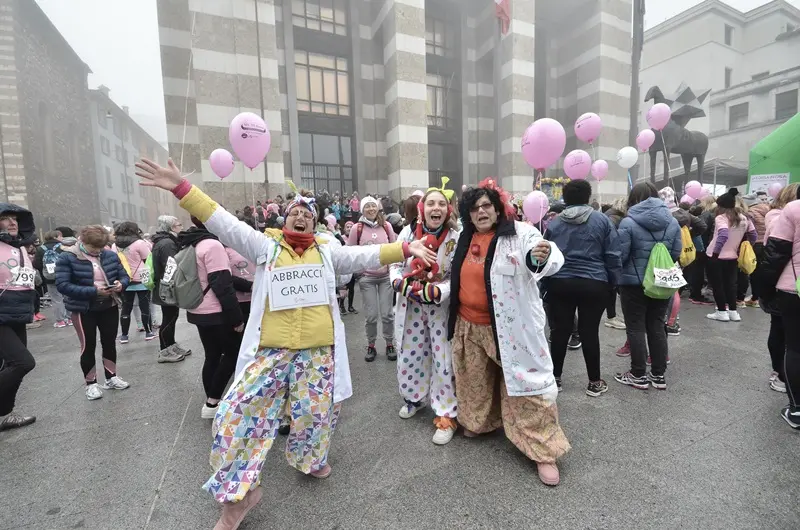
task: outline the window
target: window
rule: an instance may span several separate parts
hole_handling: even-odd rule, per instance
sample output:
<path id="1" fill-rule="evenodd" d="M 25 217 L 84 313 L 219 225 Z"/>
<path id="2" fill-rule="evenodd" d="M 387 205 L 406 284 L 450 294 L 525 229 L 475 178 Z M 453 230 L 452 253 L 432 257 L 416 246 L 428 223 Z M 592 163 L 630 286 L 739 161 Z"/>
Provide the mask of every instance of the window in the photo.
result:
<path id="1" fill-rule="evenodd" d="M 146 200 L 146 188 L 143 186 L 139 186 L 139 194 L 141 198 L 145 198 Z"/>
<path id="2" fill-rule="evenodd" d="M 105 175 L 107 188 L 112 189 L 113 189 L 113 183 L 111 175 L 111 171 L 109 167 L 105 167 Z"/>
<path id="3" fill-rule="evenodd" d="M 126 176 L 127 189 L 127 193 L 132 193 L 134 188 L 134 183 L 132 177 L 128 176 Z"/>
<path id="4" fill-rule="evenodd" d="M 300 133 L 300 158 L 302 173 L 302 187 L 319 191 L 326 190 L 331 194 L 349 195 L 353 190 L 353 173 L 351 143 L 351 137 L 304 133 Z"/>
<path id="5" fill-rule="evenodd" d="M 786 23 L 785 28 L 785 32 L 791 32 L 795 30 L 796 28 L 794 24 L 790 23 Z"/>
<path id="6" fill-rule="evenodd" d="M 113 131 L 115 135 L 119 138 L 122 138 L 122 134 L 120 122 L 119 120 L 112 117 L 113 125 Z"/>
<path id="7" fill-rule="evenodd" d="M 298 50 L 295 54 L 297 91 L 297 106 L 299 111 L 306 111 L 331 115 L 350 116 L 348 61 L 344 58 L 312 53 Z"/>
<path id="8" fill-rule="evenodd" d="M 98 118 L 98 123 L 103 129 L 107 129 L 107 117 L 106 110 L 98 105 L 98 112 L 97 110 Z"/>
<path id="9" fill-rule="evenodd" d="M 446 57 L 451 56 L 455 47 L 453 38 L 454 32 L 453 27 L 441 20 L 430 17 L 426 17 L 426 53 Z"/>
<path id="10" fill-rule="evenodd" d="M 724 84 L 725 88 L 729 88 L 731 86 L 732 82 L 732 69 L 727 67 L 725 69 L 725 75 Z"/>
<path id="11" fill-rule="evenodd" d="M 726 24 L 724 27 L 724 34 L 725 44 L 729 46 L 732 46 L 733 44 L 734 28 L 731 26 Z"/>
<path id="12" fill-rule="evenodd" d="M 458 98 L 453 88 L 454 84 L 454 76 L 445 77 L 434 74 L 427 74 L 427 123 L 429 127 L 443 128 L 446 129 L 454 126 L 454 120 L 459 113 L 456 107 L 458 104 Z"/>
<path id="13" fill-rule="evenodd" d="M 338 35 L 347 35 L 347 0 L 292 0 L 293 24 L 296 26 Z"/>
<path id="14" fill-rule="evenodd" d="M 115 146 L 115 154 L 117 161 L 123 164 L 127 167 L 128 163 L 128 158 L 127 150 L 120 146 Z"/>
<path id="15" fill-rule="evenodd" d="M 452 180 L 457 175 L 458 161 L 458 150 L 456 145 L 452 144 L 441 144 L 429 143 L 428 149 L 429 185 L 436 187 L 440 186 L 442 176 L 448 176 Z"/>
<path id="16" fill-rule="evenodd" d="M 783 93 L 776 94 L 776 109 L 775 120 L 785 120 L 794 116 L 798 111 L 798 90 L 794 89 Z"/>
<path id="17" fill-rule="evenodd" d="M 109 215 L 113 217 L 118 217 L 117 204 L 116 200 L 110 199 L 108 201 L 108 207 Z"/>
<path id="18" fill-rule="evenodd" d="M 39 124 L 41 128 L 42 152 L 42 167 L 44 171 L 51 174 L 55 173 L 54 139 L 52 127 L 51 114 L 48 107 L 44 102 L 39 102 Z"/>
<path id="19" fill-rule="evenodd" d="M 753 81 L 764 79 L 768 77 L 770 72 L 769 71 L 765 71 L 752 75 L 751 77 Z"/>
<path id="20" fill-rule="evenodd" d="M 746 102 L 729 107 L 729 130 L 737 129 L 746 126 L 748 123 L 749 107 L 749 103 Z"/>
<path id="21" fill-rule="evenodd" d="M 127 192 L 127 178 L 125 174 L 121 172 L 120 177 L 121 189 L 126 192 Z"/>
<path id="22" fill-rule="evenodd" d="M 109 156 L 110 154 L 110 145 L 109 141 L 106 137 L 102 136 L 101 137 L 101 150 L 103 154 Z"/>
<path id="23" fill-rule="evenodd" d="M 140 220 L 141 222 L 146 224 L 147 218 L 147 211 L 145 207 L 140 207 Z"/>

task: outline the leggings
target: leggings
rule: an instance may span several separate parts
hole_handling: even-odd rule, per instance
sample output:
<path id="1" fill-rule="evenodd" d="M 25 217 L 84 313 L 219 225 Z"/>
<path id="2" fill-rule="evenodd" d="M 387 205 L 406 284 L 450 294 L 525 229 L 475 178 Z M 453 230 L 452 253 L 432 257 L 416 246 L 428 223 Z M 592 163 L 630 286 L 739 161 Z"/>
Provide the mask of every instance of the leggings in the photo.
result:
<path id="1" fill-rule="evenodd" d="M 731 311 L 735 311 L 737 307 L 736 303 L 737 292 L 738 264 L 737 260 L 731 260 L 713 259 L 709 261 L 709 274 L 717 309 L 725 312 L 727 304 L 727 309 Z"/>
<path id="2" fill-rule="evenodd" d="M 242 338 L 242 334 L 235 332 L 229 324 L 220 325 L 197 325 L 198 332 L 205 351 L 205 360 L 202 371 L 203 385 L 207 398 L 220 400 L 225 389 L 235 370 Z"/>
<path id="3" fill-rule="evenodd" d="M 770 356 L 773 371 L 777 373 L 780 381 L 785 382 L 784 367 L 784 361 L 786 350 L 786 343 L 785 330 L 783 322 L 783 318 L 779 315 L 772 314 L 767 344 Z"/>
<path id="4" fill-rule="evenodd" d="M 353 308 L 353 303 L 355 294 L 356 276 L 357 275 L 353 275 L 351 281 L 347 284 L 348 292 L 347 298 L 348 302 L 348 309 Z"/>
<path id="5" fill-rule="evenodd" d="M 99 330 L 103 364 L 106 381 L 117 374 L 116 366 L 117 356 L 115 343 L 119 318 L 118 308 L 115 306 L 101 311 L 89 311 L 85 313 L 72 312 L 72 318 L 74 327 L 80 342 L 80 362 L 86 385 L 97 383 L 95 354 L 97 342 L 97 331 Z"/>
<path id="6" fill-rule="evenodd" d="M 797 324 L 800 320 L 800 298 L 797 293 L 777 291 L 777 300 L 782 319 L 785 324 L 784 329 L 785 342 L 784 375 L 792 412 L 800 411 L 800 328 Z"/>
<path id="7" fill-rule="evenodd" d="M 175 338 L 175 333 L 176 325 L 179 315 L 179 308 L 175 306 L 162 305 L 162 322 L 159 331 L 160 348 L 163 350 L 170 347 L 176 343 Z"/>
<path id="8" fill-rule="evenodd" d="M 606 315 L 608 319 L 612 319 L 616 317 L 617 290 L 616 287 L 611 287 L 609 294 L 609 299 L 606 308 Z"/>
<path id="9" fill-rule="evenodd" d="M 5 416 L 14 410 L 16 396 L 25 375 L 34 369 L 36 363 L 33 356 L 27 348 L 27 338 L 26 325 L 22 323 L 0 325 L 0 365 L 0 409 L 0 416 Z"/>
<path id="10" fill-rule="evenodd" d="M 120 316 L 121 330 L 123 335 L 128 335 L 130 324 L 130 317 L 134 302 L 137 295 L 142 318 L 142 324 L 146 333 L 151 333 L 150 298 L 150 292 L 146 290 L 141 291 L 125 291 L 123 294 L 123 303 L 121 317 Z"/>

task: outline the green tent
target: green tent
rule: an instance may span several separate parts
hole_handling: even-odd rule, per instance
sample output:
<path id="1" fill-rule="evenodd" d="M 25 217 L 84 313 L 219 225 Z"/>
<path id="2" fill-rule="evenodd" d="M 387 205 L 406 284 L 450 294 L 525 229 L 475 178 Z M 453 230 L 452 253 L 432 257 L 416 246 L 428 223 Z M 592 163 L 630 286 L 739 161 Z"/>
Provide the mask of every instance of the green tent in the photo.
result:
<path id="1" fill-rule="evenodd" d="M 783 185 L 794 182 L 800 182 L 800 113 L 796 115 L 770 134 L 757 143 L 750 152 L 749 167 L 748 192 L 765 189 L 773 182 L 779 182 Z"/>

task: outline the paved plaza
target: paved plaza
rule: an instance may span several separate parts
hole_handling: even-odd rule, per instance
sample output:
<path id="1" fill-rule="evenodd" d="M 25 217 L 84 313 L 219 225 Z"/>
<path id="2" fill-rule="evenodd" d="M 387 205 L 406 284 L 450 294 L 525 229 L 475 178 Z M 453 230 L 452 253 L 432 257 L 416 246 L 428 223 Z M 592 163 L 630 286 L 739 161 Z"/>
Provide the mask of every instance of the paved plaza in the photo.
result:
<path id="1" fill-rule="evenodd" d="M 603 375 L 611 390 L 598 399 L 585 396 L 586 371 L 580 351 L 568 354 L 559 406 L 562 425 L 574 448 L 560 463 L 562 485 L 551 490 L 540 483 L 534 466 L 500 434 L 470 440 L 458 435 L 444 448 L 431 444 L 433 414 L 428 410 L 408 420 L 400 420 L 394 365 L 381 354 L 373 364 L 363 362 L 364 335 L 362 315 L 346 316 L 355 395 L 345 403 L 329 459 L 335 471 L 326 481 L 306 477 L 286 466 L 281 438 L 269 456 L 263 476 L 264 498 L 241 529 L 421 529 L 480 528 L 570 530 L 669 529 L 800 529 L 800 465 L 797 458 L 800 433 L 791 430 L 777 414 L 787 397 L 768 389 L 769 359 L 765 344 L 769 318 L 758 309 L 743 309 L 743 322 L 723 324 L 705 320 L 706 307 L 692 306 L 684 299 L 681 337 L 670 338 L 671 365 L 667 373 L 668 390 L 643 392 L 616 384 L 612 373 L 625 369 L 629 361 L 613 355 L 624 340 L 624 332 L 601 327 Z M 25 380 L 18 399 L 18 411 L 39 416 L 34 426 L 0 434 L 0 529 L 212 529 L 220 509 L 200 487 L 209 475 L 210 422 L 199 417 L 204 397 L 199 377 L 204 356 L 194 327 L 183 322 L 177 338 L 195 353 L 179 365 L 156 365 L 157 341 L 145 342 L 142 335 L 119 347 L 119 375 L 132 384 L 126 391 L 106 391 L 102 400 L 90 402 L 85 399 L 78 361 L 78 343 L 73 328 L 53 329 L 51 319 L 29 334 L 29 345 L 38 367 Z"/>

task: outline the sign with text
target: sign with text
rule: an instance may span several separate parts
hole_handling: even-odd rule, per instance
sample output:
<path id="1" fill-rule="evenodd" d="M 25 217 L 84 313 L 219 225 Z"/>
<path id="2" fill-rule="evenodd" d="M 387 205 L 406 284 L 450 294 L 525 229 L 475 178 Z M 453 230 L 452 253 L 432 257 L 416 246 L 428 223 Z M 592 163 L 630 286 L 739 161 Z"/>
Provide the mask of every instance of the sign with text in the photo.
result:
<path id="1" fill-rule="evenodd" d="M 676 264 L 670 269 L 653 268 L 654 276 L 654 284 L 658 287 L 677 289 L 686 285 L 687 285 L 681 270 L 679 266 Z"/>
<path id="2" fill-rule="evenodd" d="M 269 305 L 271 311 L 278 311 L 329 304 L 327 285 L 324 275 L 324 265 L 298 265 L 297 266 L 281 267 L 269 270 Z"/>
<path id="3" fill-rule="evenodd" d="M 783 187 L 789 185 L 790 173 L 780 173 L 778 174 L 772 174 L 752 175 L 750 178 L 748 194 L 760 191 L 766 192 L 770 184 L 774 183 L 778 183 Z"/>

